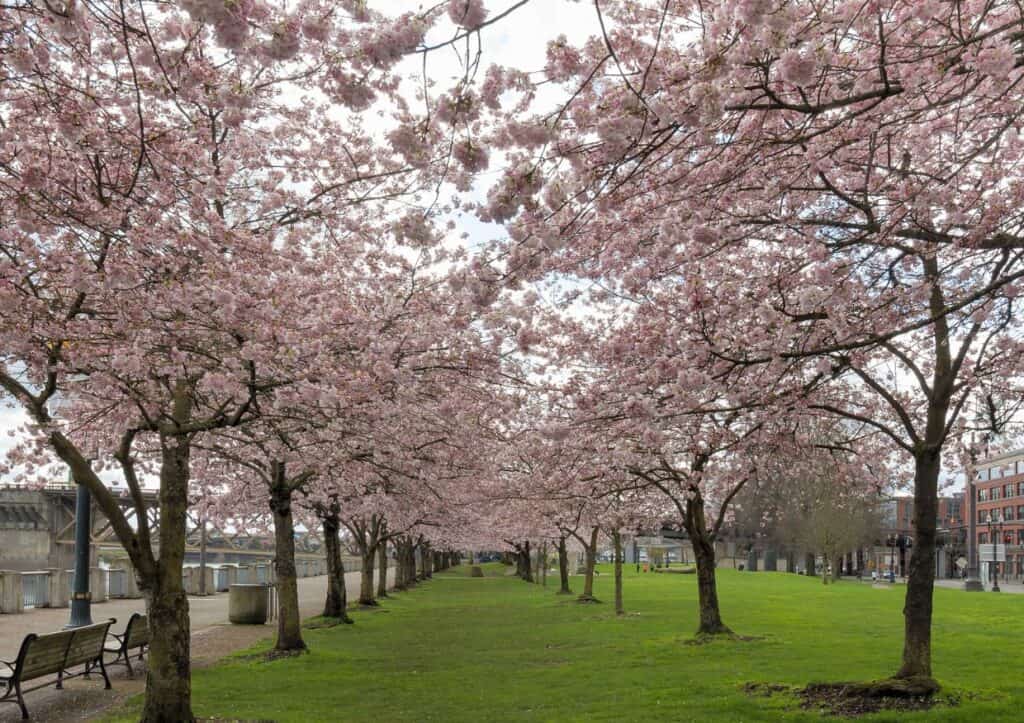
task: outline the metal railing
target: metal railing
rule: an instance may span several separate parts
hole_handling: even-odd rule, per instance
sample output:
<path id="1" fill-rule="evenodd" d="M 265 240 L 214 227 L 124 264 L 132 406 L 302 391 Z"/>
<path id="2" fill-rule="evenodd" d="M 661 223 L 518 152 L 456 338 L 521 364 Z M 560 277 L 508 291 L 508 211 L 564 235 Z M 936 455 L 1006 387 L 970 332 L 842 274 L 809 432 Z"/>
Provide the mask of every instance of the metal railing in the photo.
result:
<path id="1" fill-rule="evenodd" d="M 127 571 L 123 569 L 112 568 L 108 570 L 108 596 L 112 598 L 120 598 L 125 596 L 127 591 L 126 579 Z"/>
<path id="2" fill-rule="evenodd" d="M 225 567 L 219 567 L 214 569 L 214 588 L 216 592 L 228 591 L 229 587 L 229 579 L 230 581 L 229 569 Z"/>
<path id="3" fill-rule="evenodd" d="M 44 607 L 49 605 L 49 584 L 50 576 L 48 571 L 34 571 L 22 573 L 22 589 L 23 605 L 25 608 L 36 607 Z"/>

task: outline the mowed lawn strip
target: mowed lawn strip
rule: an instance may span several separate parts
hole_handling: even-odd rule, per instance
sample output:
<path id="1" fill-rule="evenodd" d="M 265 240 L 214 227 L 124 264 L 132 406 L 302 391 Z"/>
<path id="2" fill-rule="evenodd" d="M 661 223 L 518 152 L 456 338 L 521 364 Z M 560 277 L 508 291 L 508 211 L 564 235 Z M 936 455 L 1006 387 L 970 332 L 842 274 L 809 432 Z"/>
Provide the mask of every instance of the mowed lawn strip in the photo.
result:
<path id="1" fill-rule="evenodd" d="M 612 579 L 607 565 L 594 587 L 604 605 L 577 605 L 567 596 L 556 596 L 557 578 L 549 577 L 547 589 L 504 575 L 505 567 L 492 563 L 485 578 L 470 578 L 465 566 L 385 601 L 379 610 L 353 613 L 357 624 L 304 631 L 310 654 L 266 663 L 252 656 L 269 648 L 269 642 L 208 669 L 194 671 L 194 711 L 203 717 L 305 721 L 560 721 L 819 720 L 818 712 L 801 710 L 792 696 L 757 697 L 742 691 L 745 682 L 802 685 L 813 681 L 872 680 L 892 673 L 898 663 L 901 646 L 903 587 L 880 591 L 857 581 L 825 586 L 818 580 L 780 573 L 719 572 L 721 601 L 726 622 L 739 634 L 761 637 L 751 642 L 722 641 L 704 645 L 687 645 L 697 624 L 695 577 L 626 571 L 625 596 L 628 615 L 617 619 L 612 610 Z M 1020 720 L 1020 701 L 1024 701 L 1024 596 L 965 593 L 941 588 L 936 591 L 935 672 L 947 691 L 962 694 L 961 705 L 912 714 L 874 714 L 861 720 Z M 132 720 L 130 707 L 111 720 Z"/>

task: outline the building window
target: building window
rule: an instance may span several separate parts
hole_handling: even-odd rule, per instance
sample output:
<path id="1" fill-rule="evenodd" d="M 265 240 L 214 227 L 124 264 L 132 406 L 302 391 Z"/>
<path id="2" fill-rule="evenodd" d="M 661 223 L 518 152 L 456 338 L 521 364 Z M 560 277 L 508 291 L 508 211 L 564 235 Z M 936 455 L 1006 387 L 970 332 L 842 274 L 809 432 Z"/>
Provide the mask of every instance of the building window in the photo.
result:
<path id="1" fill-rule="evenodd" d="M 988 488 L 979 488 L 978 491 L 978 502 L 984 502 L 988 500 Z"/>
<path id="2" fill-rule="evenodd" d="M 990 499 L 994 501 L 1001 499 L 1001 488 L 997 486 L 990 489 L 990 493 L 991 495 Z"/>
<path id="3" fill-rule="evenodd" d="M 997 467 L 990 468 L 990 479 L 997 479 L 1001 477 L 1001 468 Z"/>
<path id="4" fill-rule="evenodd" d="M 979 533 L 978 538 L 979 545 L 983 545 L 988 543 L 987 542 L 988 538 L 987 533 L 981 532 L 983 533 Z"/>
<path id="5" fill-rule="evenodd" d="M 990 478 L 988 476 L 988 472 L 987 468 L 982 470 L 979 470 L 978 475 L 978 479 L 981 481 L 986 481 Z"/>
<path id="6" fill-rule="evenodd" d="M 1024 496 L 1024 482 L 1020 482 L 1019 484 L 1018 482 L 1018 495 L 1020 496 Z"/>
<path id="7" fill-rule="evenodd" d="M 1010 521 L 1014 520 L 1014 508 L 1008 506 L 1003 509 L 1003 520 Z"/>

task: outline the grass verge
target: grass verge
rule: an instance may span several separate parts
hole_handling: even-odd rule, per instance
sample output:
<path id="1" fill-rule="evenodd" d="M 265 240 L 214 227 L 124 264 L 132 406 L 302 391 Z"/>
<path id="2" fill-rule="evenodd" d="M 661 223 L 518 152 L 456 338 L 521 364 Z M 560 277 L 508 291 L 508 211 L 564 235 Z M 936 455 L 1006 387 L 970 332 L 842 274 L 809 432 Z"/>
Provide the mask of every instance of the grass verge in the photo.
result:
<path id="1" fill-rule="evenodd" d="M 736 633 L 753 639 L 688 645 L 697 626 L 696 581 L 693 576 L 625 573 L 626 616 L 616 617 L 610 604 L 578 606 L 569 597 L 556 595 L 557 575 L 548 577 L 547 589 L 506 576 L 500 565 L 485 565 L 486 578 L 469 578 L 468 565 L 384 601 L 380 612 L 353 612 L 356 624 L 311 628 L 304 632 L 310 654 L 264 663 L 251 654 L 269 648 L 270 642 L 193 674 L 194 708 L 199 717 L 288 721 L 706 721 L 822 720 L 820 708 L 797 693 L 811 682 L 878 680 L 896 670 L 902 643 L 902 589 L 884 592 L 854 581 L 823 587 L 819 581 L 789 574 L 719 571 L 723 619 Z M 1024 688 L 1018 644 L 1024 634 L 1024 596 L 975 594 L 936 589 L 934 667 L 945 697 L 929 710 L 871 713 L 858 720 L 1017 721 Z M 612 600 L 612 575 L 602 574 L 594 581 L 597 598 Z M 107 720 L 131 720 L 142 701 L 135 701 Z"/>

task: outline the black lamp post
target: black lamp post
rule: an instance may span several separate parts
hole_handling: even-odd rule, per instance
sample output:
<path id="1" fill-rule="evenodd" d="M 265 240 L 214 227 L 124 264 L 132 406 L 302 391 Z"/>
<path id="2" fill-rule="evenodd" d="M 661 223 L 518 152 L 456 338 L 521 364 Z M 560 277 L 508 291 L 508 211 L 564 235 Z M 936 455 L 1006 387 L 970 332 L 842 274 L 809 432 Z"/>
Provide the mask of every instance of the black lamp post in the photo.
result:
<path id="1" fill-rule="evenodd" d="M 70 607 L 70 620 L 66 627 L 71 628 L 92 625 L 91 612 L 91 593 L 89 587 L 91 508 L 91 497 L 87 486 L 79 483 L 76 490 L 75 549 L 75 566 Z"/>
<path id="2" fill-rule="evenodd" d="M 992 592 L 1001 592 L 998 582 L 998 545 L 1002 538 L 1003 527 L 1001 521 L 998 522 L 994 519 L 990 517 L 988 521 L 989 533 L 989 537 L 992 544 L 992 569 L 993 579 Z"/>

